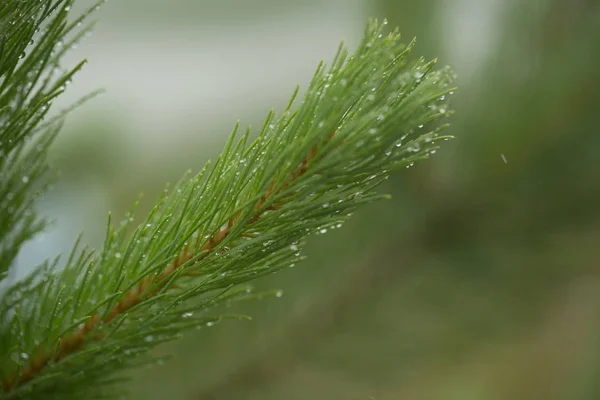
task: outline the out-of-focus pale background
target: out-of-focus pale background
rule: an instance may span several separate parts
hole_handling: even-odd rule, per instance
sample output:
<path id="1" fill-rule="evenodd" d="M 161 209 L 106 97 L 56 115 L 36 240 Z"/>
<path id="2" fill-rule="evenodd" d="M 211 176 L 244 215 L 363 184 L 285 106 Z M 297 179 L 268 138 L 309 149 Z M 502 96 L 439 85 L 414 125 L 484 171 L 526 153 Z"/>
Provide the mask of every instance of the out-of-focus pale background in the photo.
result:
<path id="1" fill-rule="evenodd" d="M 45 257 L 68 251 L 79 231 L 84 230 L 87 243 L 100 245 L 108 209 L 123 214 L 140 192 L 146 193 L 142 208 L 147 209 L 167 181 L 176 181 L 188 167 L 195 170 L 218 153 L 236 119 L 257 127 L 270 107 L 281 110 L 296 84 L 306 84 L 320 59 L 331 59 L 341 38 L 352 47 L 359 40 L 368 16 L 385 17 L 409 39 L 418 36 L 417 53 L 453 66 L 459 77 L 452 131 L 456 137 L 432 160 L 396 174 L 381 190 L 394 194 L 392 200 L 363 208 L 344 228 L 310 242 L 303 265 L 255 283 L 260 288 L 283 288 L 285 296 L 237 306 L 235 311 L 252 314 L 253 322 L 232 321 L 187 334 L 182 340 L 156 349 L 155 354 L 175 353 L 174 360 L 132 374 L 131 399 L 378 399 L 494 400 L 499 399 L 600 399 L 600 55 L 600 3 L 596 0 L 194 0 L 122 0 L 108 2 L 96 15 L 99 25 L 69 56 L 70 64 L 86 56 L 90 61 L 55 107 L 64 107 L 95 88 L 108 91 L 72 114 L 51 155 L 62 177 L 39 207 L 56 221 L 52 230 L 32 241 L 18 258 L 19 274 Z"/>

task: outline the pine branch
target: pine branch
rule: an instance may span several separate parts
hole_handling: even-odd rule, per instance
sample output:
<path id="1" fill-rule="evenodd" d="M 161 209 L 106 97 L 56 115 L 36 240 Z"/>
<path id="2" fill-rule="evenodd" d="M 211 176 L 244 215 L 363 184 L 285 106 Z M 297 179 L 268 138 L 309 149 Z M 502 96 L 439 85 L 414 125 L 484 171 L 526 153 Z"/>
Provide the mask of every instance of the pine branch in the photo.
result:
<path id="1" fill-rule="evenodd" d="M 412 45 L 402 45 L 397 31 L 384 36 L 385 24 L 369 23 L 363 40 L 353 56 L 341 45 L 329 69 L 320 64 L 299 106 L 293 110 L 298 88 L 280 118 L 270 112 L 256 140 L 250 141 L 250 129 L 238 136 L 238 124 L 212 169 L 207 165 L 197 176 L 186 176 L 170 191 L 166 191 L 143 223 L 134 228 L 135 206 L 115 228 L 110 214 L 104 248 L 97 253 L 77 244 L 61 270 L 47 264 L 26 280 L 13 285 L 3 296 L 0 311 L 3 322 L 0 371 L 3 384 L 3 398 L 54 398 L 101 397 L 111 395 L 116 372 L 135 365 L 137 357 L 158 344 L 176 338 L 185 329 L 213 325 L 225 316 L 210 316 L 210 311 L 220 304 L 253 298 L 245 282 L 279 271 L 303 259 L 300 253 L 305 237 L 339 227 L 361 205 L 383 197 L 372 190 L 396 168 L 407 167 L 435 152 L 444 125 L 437 122 L 449 114 L 446 96 L 453 91 L 448 86 L 453 77 L 449 69 L 433 70 L 434 62 L 405 61 Z M 98 388 L 91 396 L 88 388 Z"/>
<path id="2" fill-rule="evenodd" d="M 37 216 L 33 207 L 39 195 L 45 191 L 47 184 L 42 178 L 47 171 L 46 156 L 48 148 L 59 130 L 66 112 L 59 114 L 46 121 L 53 99 L 63 92 L 75 73 L 83 66 L 83 62 L 70 70 L 60 70 L 60 59 L 71 46 L 81 39 L 86 30 L 80 30 L 77 26 L 95 7 L 82 15 L 73 23 L 69 24 L 67 18 L 73 0 L 44 1 L 28 2 L 9 0 L 0 4 L 0 244 L 0 281 L 4 279 L 22 245 L 45 227 L 45 221 Z M 61 45 L 63 41 L 68 45 Z"/>

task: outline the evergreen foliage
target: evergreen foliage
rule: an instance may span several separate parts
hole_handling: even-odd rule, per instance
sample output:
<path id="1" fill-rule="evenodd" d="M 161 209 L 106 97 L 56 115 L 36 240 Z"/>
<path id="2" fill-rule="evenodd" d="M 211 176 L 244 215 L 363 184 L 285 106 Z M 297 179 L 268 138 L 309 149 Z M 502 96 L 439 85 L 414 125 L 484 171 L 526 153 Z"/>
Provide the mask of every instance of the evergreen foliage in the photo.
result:
<path id="1" fill-rule="evenodd" d="M 370 22 L 360 45 L 352 56 L 342 44 L 330 65 L 320 64 L 300 103 L 297 88 L 283 114 L 269 113 L 257 137 L 252 140 L 249 128 L 241 134 L 237 123 L 222 153 L 211 167 L 208 163 L 198 174 L 189 173 L 172 189 L 166 189 L 149 215 L 138 220 L 134 207 L 116 224 L 109 215 L 104 246 L 98 252 L 76 243 L 63 265 L 58 259 L 44 264 L 24 280 L 11 284 L 3 293 L 0 305 L 0 360 L 1 398 L 77 399 L 109 397 L 118 393 L 113 384 L 123 378 L 122 371 L 149 360 L 137 357 L 158 344 L 178 337 L 185 329 L 213 325 L 224 318 L 243 316 L 210 314 L 211 309 L 222 304 L 264 296 L 270 293 L 252 293 L 246 282 L 278 271 L 300 261 L 305 237 L 340 227 L 359 205 L 384 197 L 373 190 L 395 169 L 408 166 L 435 153 L 445 123 L 439 121 L 450 114 L 447 101 L 453 76 L 448 68 L 434 70 L 435 61 L 406 60 L 413 44 L 403 45 L 397 32 L 386 33 L 386 23 Z M 45 158 L 49 145 L 60 128 L 65 112 L 47 119 L 51 100 L 61 93 L 81 64 L 66 72 L 59 70 L 61 55 L 88 30 L 77 28 L 93 9 L 71 22 L 68 18 L 72 0 L 25 2 L 11 0 L 0 7 L 0 164 L 2 177 L 0 189 L 0 272 L 5 278 L 21 245 L 45 226 L 31 207 L 44 186 Z"/>
<path id="2" fill-rule="evenodd" d="M 22 243 L 29 239 L 44 227 L 44 221 L 36 216 L 32 208 L 33 203 L 43 187 L 38 178 L 46 171 L 45 155 L 48 146 L 59 129 L 64 113 L 45 122 L 41 120 L 48 114 L 50 104 L 55 97 L 62 93 L 74 74 L 82 67 L 83 62 L 69 71 L 61 71 L 59 61 L 67 49 L 74 45 L 91 26 L 82 29 L 78 28 L 88 12 L 69 24 L 67 17 L 72 1 L 45 2 L 28 2 L 6 1 L 0 7 L 0 173 L 2 177 L 0 189 L 0 236 L 2 240 L 0 251 L 0 279 L 5 277 Z"/>

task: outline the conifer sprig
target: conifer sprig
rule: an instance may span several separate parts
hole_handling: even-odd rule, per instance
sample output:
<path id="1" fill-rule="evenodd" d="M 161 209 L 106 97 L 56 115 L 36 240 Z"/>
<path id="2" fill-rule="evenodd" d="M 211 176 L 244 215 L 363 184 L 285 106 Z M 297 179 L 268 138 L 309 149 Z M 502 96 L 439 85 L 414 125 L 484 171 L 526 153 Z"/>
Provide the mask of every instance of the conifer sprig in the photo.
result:
<path id="1" fill-rule="evenodd" d="M 255 297 L 244 283 L 286 268 L 301 260 L 300 251 L 307 236 L 339 228 L 359 205 L 384 197 L 372 190 L 395 169 L 408 166 L 435 153 L 438 141 L 448 138 L 438 134 L 447 125 L 438 121 L 450 114 L 447 102 L 452 74 L 448 68 L 433 70 L 434 62 L 406 61 L 413 44 L 403 45 L 397 32 L 385 33 L 385 23 L 370 22 L 360 45 L 353 56 L 341 45 L 330 67 L 320 64 L 299 105 L 295 107 L 298 88 L 280 117 L 271 111 L 257 137 L 251 141 L 250 130 L 240 135 L 236 125 L 224 150 L 211 168 L 208 163 L 199 174 L 186 176 L 171 190 L 166 190 L 150 214 L 136 227 L 135 206 L 118 224 L 109 219 L 104 248 L 97 252 L 76 244 L 62 269 L 46 265 L 28 279 L 12 286 L 2 298 L 2 356 L 0 368 L 5 398 L 31 397 L 57 398 L 98 397 L 110 395 L 116 372 L 135 365 L 137 356 L 160 343 L 171 340 L 187 328 L 211 326 L 226 316 L 208 314 L 218 304 Z"/>
<path id="2" fill-rule="evenodd" d="M 47 170 L 46 156 L 48 147 L 59 130 L 65 114 L 61 114 L 46 120 L 53 100 L 64 91 L 74 75 L 83 65 L 85 61 L 69 70 L 61 69 L 60 59 L 91 27 L 80 28 L 81 22 L 98 4 L 69 24 L 68 17 L 73 0 L 61 0 L 27 1 L 7 0 L 0 3 L 0 281 L 5 278 L 22 244 L 31 238 L 45 226 L 45 221 L 34 212 L 34 203 L 47 185 L 40 179 Z"/>

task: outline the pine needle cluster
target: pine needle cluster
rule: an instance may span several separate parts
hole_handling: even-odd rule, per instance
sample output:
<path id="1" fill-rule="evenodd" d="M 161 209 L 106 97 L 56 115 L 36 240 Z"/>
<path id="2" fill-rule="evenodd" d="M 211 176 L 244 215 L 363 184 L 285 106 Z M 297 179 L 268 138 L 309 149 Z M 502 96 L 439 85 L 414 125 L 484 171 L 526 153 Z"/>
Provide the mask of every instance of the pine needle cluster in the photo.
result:
<path id="1" fill-rule="evenodd" d="M 237 315 L 210 314 L 219 305 L 263 296 L 270 293 L 253 293 L 247 282 L 289 267 L 302 260 L 301 252 L 306 238 L 340 227 L 360 205 L 385 197 L 373 191 L 395 169 L 409 167 L 435 153 L 445 127 L 453 74 L 448 68 L 434 69 L 435 62 L 408 58 L 414 43 L 402 44 L 397 30 L 388 34 L 386 23 L 369 22 L 362 41 L 352 55 L 342 44 L 330 65 L 320 64 L 302 97 L 297 87 L 283 113 L 270 112 L 256 135 L 236 124 L 219 158 L 196 173 L 189 172 L 171 189 L 166 189 L 148 216 L 137 216 L 135 205 L 121 220 L 109 215 L 103 249 L 96 251 L 77 242 L 66 260 L 45 263 L 26 279 L 9 285 L 0 299 L 0 397 L 7 399 L 27 398 L 64 399 L 109 397 L 119 392 L 114 383 L 124 378 L 121 371 L 149 361 L 141 355 L 158 344 L 175 339 L 186 329 L 213 325 L 224 318 L 245 318 Z M 5 278 L 21 245 L 45 226 L 32 210 L 37 194 L 42 191 L 48 146 L 60 128 L 65 112 L 48 117 L 50 102 L 61 93 L 83 63 L 63 73 L 59 63 L 63 53 L 87 32 L 79 27 L 92 9 L 71 22 L 68 18 L 72 0 L 28 2 L 12 0 L 0 6 L 0 249 L 0 275 Z"/>

